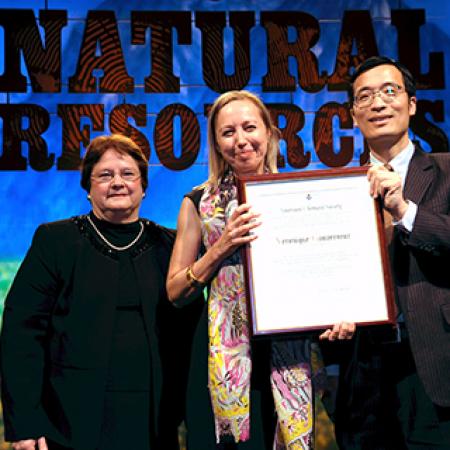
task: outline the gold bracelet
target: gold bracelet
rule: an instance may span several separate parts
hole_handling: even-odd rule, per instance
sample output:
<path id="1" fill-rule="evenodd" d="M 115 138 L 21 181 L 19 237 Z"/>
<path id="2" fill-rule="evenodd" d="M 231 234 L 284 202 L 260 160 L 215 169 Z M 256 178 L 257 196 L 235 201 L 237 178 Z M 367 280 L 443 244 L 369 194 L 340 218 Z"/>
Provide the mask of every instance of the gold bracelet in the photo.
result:
<path id="1" fill-rule="evenodd" d="M 192 287 L 202 287 L 207 283 L 197 278 L 194 274 L 192 270 L 193 263 L 187 267 L 186 272 L 186 278 L 189 286 Z"/>

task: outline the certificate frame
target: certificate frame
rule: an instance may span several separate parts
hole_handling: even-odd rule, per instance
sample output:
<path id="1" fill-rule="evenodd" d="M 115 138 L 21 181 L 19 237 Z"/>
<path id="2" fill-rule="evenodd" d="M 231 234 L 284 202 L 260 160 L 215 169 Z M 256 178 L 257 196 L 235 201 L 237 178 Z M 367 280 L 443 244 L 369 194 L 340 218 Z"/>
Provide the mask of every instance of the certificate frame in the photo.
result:
<path id="1" fill-rule="evenodd" d="M 395 324 L 396 307 L 385 229 L 384 218 L 381 203 L 370 196 L 367 175 L 368 167 L 349 168 L 241 176 L 238 180 L 238 203 L 249 203 L 255 212 L 261 213 L 261 225 L 252 231 L 259 237 L 242 248 L 246 291 L 249 307 L 252 335 L 257 336 L 321 330 L 341 321 L 354 322 L 360 326 Z M 321 274 L 321 264 L 326 264 Z"/>

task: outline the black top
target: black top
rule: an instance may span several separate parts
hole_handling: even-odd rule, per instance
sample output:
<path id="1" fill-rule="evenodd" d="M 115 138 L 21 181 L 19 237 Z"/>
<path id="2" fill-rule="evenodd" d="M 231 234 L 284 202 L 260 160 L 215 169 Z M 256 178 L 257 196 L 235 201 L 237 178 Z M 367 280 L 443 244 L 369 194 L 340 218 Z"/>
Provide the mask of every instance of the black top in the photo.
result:
<path id="1" fill-rule="evenodd" d="M 128 249 L 118 252 L 119 266 L 119 293 L 116 308 L 122 308 L 134 306 L 138 307 L 141 302 L 138 296 L 136 274 L 132 267 L 131 256 L 131 252 L 134 246 Z M 117 247 L 124 247 L 133 241 L 137 236 L 141 229 L 141 224 L 139 220 L 134 222 L 122 224 L 116 224 L 97 218 L 91 211 L 90 217 L 98 229 L 107 240 Z M 141 235 L 141 237 L 135 245 L 139 245 L 139 241 L 143 240 Z"/>
<path id="2" fill-rule="evenodd" d="M 116 246 L 122 247 L 130 243 L 134 239 L 135 239 L 140 231 L 141 227 L 141 221 L 137 220 L 133 222 L 127 223 L 121 223 L 117 224 L 101 219 L 97 218 L 92 211 L 89 215 L 92 220 L 101 233 L 106 237 L 109 242 Z"/>
<path id="3" fill-rule="evenodd" d="M 106 390 L 111 391 L 148 391 L 150 387 L 150 356 L 148 339 L 141 312 L 142 308 L 137 286 L 136 274 L 132 263 L 131 252 L 134 246 L 139 244 L 142 237 L 131 247 L 118 253 L 119 268 L 118 273 L 118 293 L 116 307 Z M 140 221 L 122 224 L 115 224 L 98 218 L 91 212 L 90 217 L 98 229 L 107 240 L 117 247 L 124 247 L 134 240 L 138 235 L 141 229 Z M 148 404 L 141 407 L 149 408 Z M 97 230 L 93 230 L 95 235 Z"/>
<path id="4" fill-rule="evenodd" d="M 198 211 L 201 198 L 204 192 L 204 188 L 198 188 L 200 189 L 195 189 L 190 192 L 187 194 L 185 196 L 191 199 L 195 206 L 197 210 Z"/>

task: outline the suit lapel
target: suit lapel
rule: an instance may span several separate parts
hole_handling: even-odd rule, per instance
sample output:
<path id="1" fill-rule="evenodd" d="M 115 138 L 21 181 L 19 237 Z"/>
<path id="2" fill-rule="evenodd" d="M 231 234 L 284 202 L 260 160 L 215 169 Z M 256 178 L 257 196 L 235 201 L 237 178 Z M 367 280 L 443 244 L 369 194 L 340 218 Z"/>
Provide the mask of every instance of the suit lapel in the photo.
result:
<path id="1" fill-rule="evenodd" d="M 434 170 L 432 162 L 426 153 L 416 144 L 416 148 L 408 168 L 407 176 L 405 182 L 404 192 L 405 198 L 409 199 L 418 205 L 420 204 L 425 194 L 429 188 L 433 180 L 434 174 Z"/>
<path id="2" fill-rule="evenodd" d="M 158 313 L 160 300 L 165 288 L 165 280 L 158 262 L 158 243 L 152 240 L 150 247 L 134 258 L 133 263 L 135 268 L 138 287 L 139 292 L 142 303 L 142 312 L 149 343 L 151 359 L 151 383 L 152 387 L 150 392 L 151 412 L 150 431 L 153 437 L 158 426 L 159 414 L 159 410 L 161 399 L 162 382 L 161 363 L 159 350 L 158 333 Z"/>

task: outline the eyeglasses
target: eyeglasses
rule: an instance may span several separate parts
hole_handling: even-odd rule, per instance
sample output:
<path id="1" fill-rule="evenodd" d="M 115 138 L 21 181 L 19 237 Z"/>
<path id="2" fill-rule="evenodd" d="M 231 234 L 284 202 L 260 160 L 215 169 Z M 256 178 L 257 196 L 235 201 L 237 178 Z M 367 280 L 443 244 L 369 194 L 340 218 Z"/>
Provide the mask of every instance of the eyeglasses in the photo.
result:
<path id="1" fill-rule="evenodd" d="M 354 97 L 354 103 L 357 107 L 362 108 L 370 106 L 373 102 L 376 95 L 379 95 L 385 103 L 389 103 L 393 102 L 396 97 L 405 91 L 403 87 L 399 85 L 392 83 L 386 83 L 379 88 L 375 90 L 371 89 L 363 89 L 359 94 Z"/>
<path id="2" fill-rule="evenodd" d="M 92 175 L 91 178 L 98 183 L 102 184 L 109 183 L 118 175 L 123 181 L 128 182 L 133 182 L 137 180 L 141 177 L 141 174 L 136 172 L 132 171 L 125 170 L 125 171 L 118 173 L 113 172 L 109 171 L 103 171 L 98 174 Z"/>

